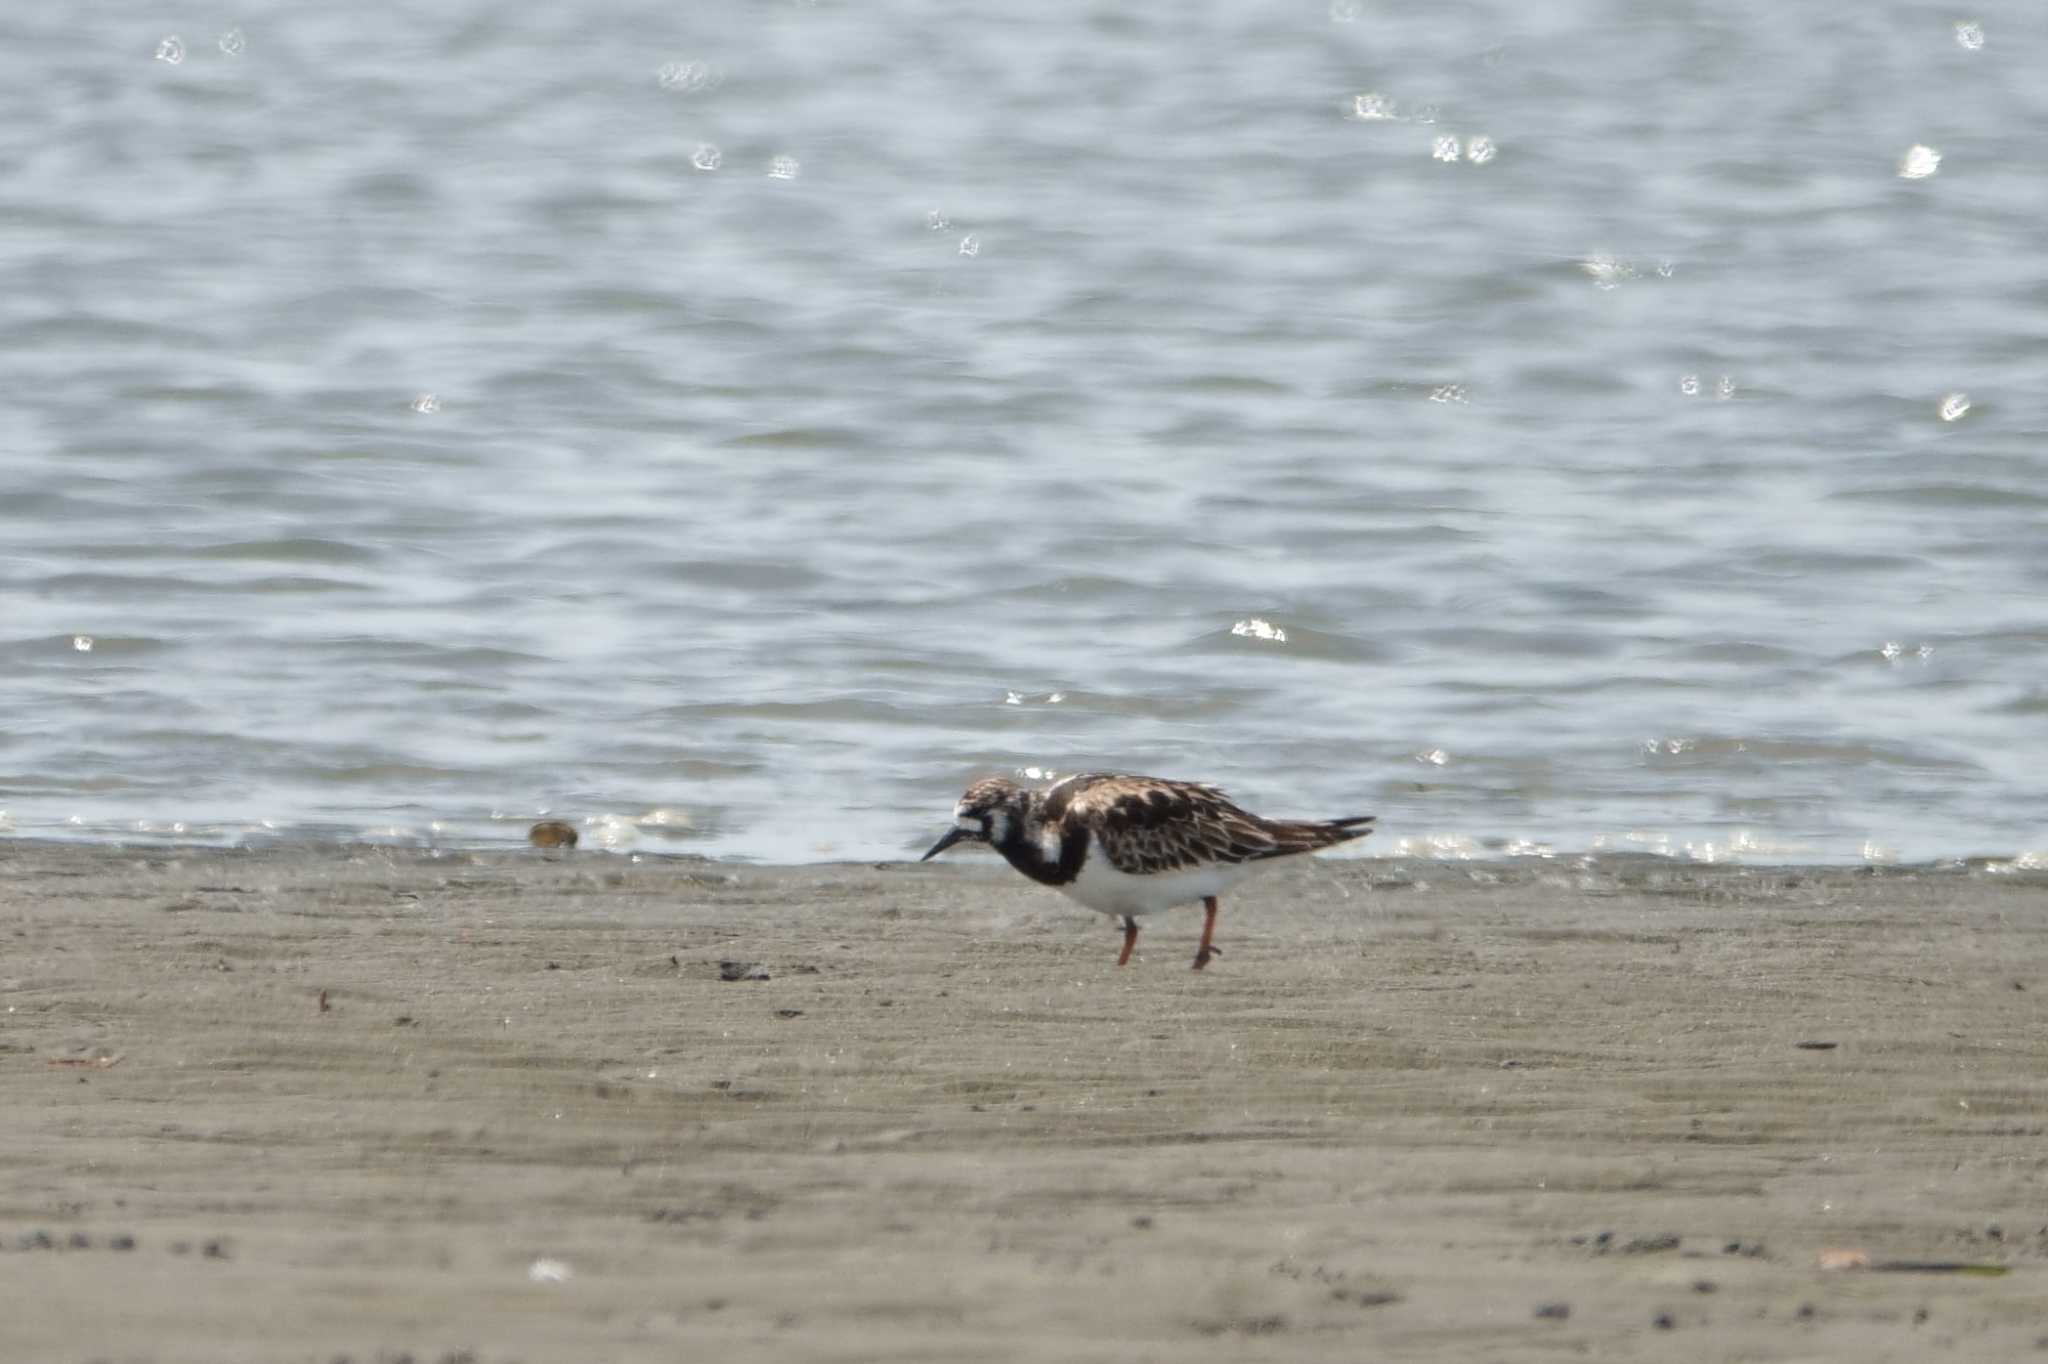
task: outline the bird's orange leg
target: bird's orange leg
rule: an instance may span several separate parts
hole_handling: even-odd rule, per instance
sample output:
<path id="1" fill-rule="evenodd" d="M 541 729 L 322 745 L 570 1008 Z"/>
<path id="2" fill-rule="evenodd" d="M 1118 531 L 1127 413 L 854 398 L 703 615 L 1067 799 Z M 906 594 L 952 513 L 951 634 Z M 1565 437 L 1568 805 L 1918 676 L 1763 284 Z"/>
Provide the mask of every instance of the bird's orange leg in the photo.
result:
<path id="1" fill-rule="evenodd" d="M 1135 918 L 1126 915 L 1123 920 L 1125 933 L 1123 948 L 1117 962 L 1118 967 L 1126 965 L 1130 959 L 1138 934 L 1138 926 Z"/>
<path id="2" fill-rule="evenodd" d="M 1213 946 L 1213 937 L 1218 909 L 1218 897 L 1210 896 L 1203 900 L 1206 913 L 1204 929 L 1199 949 L 1194 961 L 1192 969 L 1199 971 L 1205 967 L 1213 956 L 1220 955 L 1220 950 Z"/>

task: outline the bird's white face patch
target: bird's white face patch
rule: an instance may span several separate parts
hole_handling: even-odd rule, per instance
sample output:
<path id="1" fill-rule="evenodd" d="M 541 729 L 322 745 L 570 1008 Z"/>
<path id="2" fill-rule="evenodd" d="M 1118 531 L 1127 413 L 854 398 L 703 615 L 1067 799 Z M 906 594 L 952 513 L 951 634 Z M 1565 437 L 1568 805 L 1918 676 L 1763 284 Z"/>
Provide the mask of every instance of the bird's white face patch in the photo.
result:
<path id="1" fill-rule="evenodd" d="M 1048 823 L 1041 831 L 1039 840 L 1042 853 L 1046 863 L 1057 864 L 1061 859 L 1063 844 L 1063 837 L 1060 829 Z"/>
<path id="2" fill-rule="evenodd" d="M 1007 843 L 1009 835 L 1010 819 L 1008 812 L 1000 809 L 993 812 L 990 818 L 990 839 L 997 844 Z"/>

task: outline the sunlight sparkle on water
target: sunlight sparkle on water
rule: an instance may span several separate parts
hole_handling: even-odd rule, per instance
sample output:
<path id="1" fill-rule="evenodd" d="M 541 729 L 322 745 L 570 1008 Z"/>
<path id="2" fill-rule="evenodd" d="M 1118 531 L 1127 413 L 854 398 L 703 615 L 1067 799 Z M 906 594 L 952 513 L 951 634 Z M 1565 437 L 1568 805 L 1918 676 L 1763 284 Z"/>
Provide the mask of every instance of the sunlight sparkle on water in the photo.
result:
<path id="1" fill-rule="evenodd" d="M 1466 145 L 1466 157 L 1469 162 L 1482 165 L 1491 162 L 1497 154 L 1497 148 L 1491 138 L 1484 136 L 1470 138 Z"/>
<path id="2" fill-rule="evenodd" d="M 1234 623 L 1231 628 L 1231 635 L 1284 644 L 1287 640 L 1286 631 L 1261 618 L 1252 617 L 1240 620 Z"/>
<path id="3" fill-rule="evenodd" d="M 239 28 L 231 28 L 218 36 L 217 43 L 220 51 L 230 57 L 239 57 L 247 46 L 245 36 Z"/>
<path id="4" fill-rule="evenodd" d="M 1466 860 L 1484 857 L 1487 851 L 1477 840 L 1467 835 L 1451 833 L 1438 833 L 1398 839 L 1390 850 L 1393 856 L 1442 860 Z"/>
<path id="5" fill-rule="evenodd" d="M 1981 23 L 1974 21 L 1959 21 L 1954 24 L 1954 38 L 1957 44 L 1967 51 L 1977 52 L 1984 46 L 1985 34 Z"/>
<path id="6" fill-rule="evenodd" d="M 981 246 L 978 236 L 970 234 L 963 237 L 958 246 L 958 254 L 969 257 L 978 256 Z"/>
<path id="7" fill-rule="evenodd" d="M 1389 97 L 1376 93 L 1362 93 L 1355 96 L 1353 102 L 1352 117 L 1362 121 L 1380 121 L 1393 120 L 1398 117 L 1395 102 Z"/>
<path id="8" fill-rule="evenodd" d="M 440 411 L 440 400 L 436 394 L 429 392 L 418 395 L 410 404 L 411 410 L 423 414 L 432 414 Z"/>
<path id="9" fill-rule="evenodd" d="M 770 163 L 767 171 L 768 177 L 783 180 L 793 180 L 800 175 L 800 164 L 796 157 L 785 155 L 777 155 Z"/>
<path id="10" fill-rule="evenodd" d="M 925 222 L 928 229 L 934 231 L 944 230 L 952 226 L 951 222 L 941 210 L 935 208 L 928 211 Z"/>
<path id="11" fill-rule="evenodd" d="M 1960 392 L 1953 392 L 1943 397 L 1938 410 L 1940 419 L 1945 422 L 1955 422 L 1965 415 L 1971 408 L 1971 402 L 1967 394 Z"/>
<path id="12" fill-rule="evenodd" d="M 1942 159 L 1941 153 L 1936 149 L 1923 145 L 1915 144 L 1902 157 L 1897 174 L 1900 178 L 1916 180 L 1931 177 L 1937 173 Z"/>
<path id="13" fill-rule="evenodd" d="M 1635 277 L 1637 272 L 1629 262 L 1613 255 L 1601 254 L 1585 258 L 1578 262 L 1581 269 L 1592 278 L 1597 287 L 1604 290 L 1616 288 L 1620 282 Z"/>
<path id="14" fill-rule="evenodd" d="M 160 41 L 155 51 L 155 59 L 170 65 L 176 65 L 182 62 L 185 56 L 185 47 L 181 39 L 176 35 L 168 35 Z"/>
<path id="15" fill-rule="evenodd" d="M 716 171 L 722 162 L 722 154 L 716 145 L 706 143 L 698 145 L 690 160 L 695 169 L 705 172 Z"/>
<path id="16" fill-rule="evenodd" d="M 1434 159 L 1448 163 L 1457 162 L 1462 155 L 1459 140 L 1454 136 L 1444 135 L 1436 137 L 1433 141 L 1431 154 Z"/>
<path id="17" fill-rule="evenodd" d="M 723 81 L 723 72 L 705 61 L 671 61 L 657 69 L 657 82 L 663 90 L 686 95 L 715 90 Z"/>
<path id="18" fill-rule="evenodd" d="M 1697 396 L 1700 391 L 1700 378 L 1695 374 L 1689 374 L 1682 377 L 1679 384 L 1680 392 L 1686 396 Z"/>
<path id="19" fill-rule="evenodd" d="M 79 652 L 91 652 L 94 646 L 94 637 L 87 635 L 75 635 L 72 640 L 72 647 Z"/>

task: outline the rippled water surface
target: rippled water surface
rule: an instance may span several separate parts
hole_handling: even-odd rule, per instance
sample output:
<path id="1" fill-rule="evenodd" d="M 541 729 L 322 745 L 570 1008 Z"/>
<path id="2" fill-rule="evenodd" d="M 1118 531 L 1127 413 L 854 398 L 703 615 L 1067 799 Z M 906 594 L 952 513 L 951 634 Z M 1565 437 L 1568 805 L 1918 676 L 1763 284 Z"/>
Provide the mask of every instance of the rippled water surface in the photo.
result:
<path id="1" fill-rule="evenodd" d="M 2018 852 L 2048 844 L 2048 10 L 1875 3 L 1815 25 L 1775 4 L 1379 3 L 942 6 L 855 3 L 266 5 L 240 15 L 117 2 L 0 13 L 0 806 L 17 834 L 509 840 L 545 809 L 621 846 L 786 859 L 895 856 L 923 848 L 975 772 L 1110 766 L 1212 779 L 1272 814 L 1381 814 L 1372 850 L 1613 847 L 1796 860 Z"/>

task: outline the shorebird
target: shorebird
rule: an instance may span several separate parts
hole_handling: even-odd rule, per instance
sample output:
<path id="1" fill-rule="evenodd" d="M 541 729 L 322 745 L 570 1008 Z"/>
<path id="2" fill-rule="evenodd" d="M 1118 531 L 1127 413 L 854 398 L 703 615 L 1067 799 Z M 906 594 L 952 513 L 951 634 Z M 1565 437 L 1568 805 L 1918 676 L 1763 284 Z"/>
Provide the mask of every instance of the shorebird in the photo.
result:
<path id="1" fill-rule="evenodd" d="M 1072 776 L 1040 792 L 1000 777 L 970 784 L 956 806 L 953 825 L 922 858 L 926 861 L 961 841 L 987 842 L 1020 872 L 1122 922 L 1125 937 L 1117 965 L 1128 963 L 1138 937 L 1138 917 L 1200 900 L 1207 914 L 1193 969 L 1202 970 L 1219 951 L 1213 944 L 1219 895 L 1271 860 L 1312 852 L 1369 835 L 1374 816 L 1318 821 L 1271 820 L 1244 811 L 1211 785 L 1135 775 L 1098 773 Z"/>

